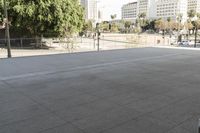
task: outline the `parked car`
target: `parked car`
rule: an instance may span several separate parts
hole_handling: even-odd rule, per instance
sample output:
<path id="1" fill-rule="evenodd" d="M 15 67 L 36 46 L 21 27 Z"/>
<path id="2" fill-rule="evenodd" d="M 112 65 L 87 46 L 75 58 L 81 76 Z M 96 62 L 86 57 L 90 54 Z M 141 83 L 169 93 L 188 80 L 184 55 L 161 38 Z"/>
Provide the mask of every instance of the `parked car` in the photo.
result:
<path id="1" fill-rule="evenodd" d="M 194 43 L 193 44 L 191 40 L 184 40 L 180 42 L 178 42 L 178 45 L 183 46 L 187 46 L 195 44 Z"/>

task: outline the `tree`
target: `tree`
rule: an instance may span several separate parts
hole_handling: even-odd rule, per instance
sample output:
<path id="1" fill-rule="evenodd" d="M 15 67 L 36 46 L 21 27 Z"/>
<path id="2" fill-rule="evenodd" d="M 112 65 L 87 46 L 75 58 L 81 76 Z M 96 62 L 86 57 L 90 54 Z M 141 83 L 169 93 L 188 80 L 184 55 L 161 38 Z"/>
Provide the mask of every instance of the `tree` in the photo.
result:
<path id="1" fill-rule="evenodd" d="M 194 25 L 195 33 L 195 43 L 194 47 L 198 46 L 197 45 L 197 41 L 198 31 L 200 28 L 200 19 L 198 17 L 198 19 L 194 21 Z"/>
<path id="2" fill-rule="evenodd" d="M 141 13 L 138 15 L 139 19 L 145 19 L 146 17 L 146 13 L 142 12 L 144 13 Z"/>
<path id="3" fill-rule="evenodd" d="M 193 29 L 194 27 L 194 26 L 189 20 L 187 23 L 186 21 L 184 25 L 185 27 L 185 28 L 189 30 L 189 31 Z"/>
<path id="4" fill-rule="evenodd" d="M 42 34 L 49 33 L 54 33 L 54 36 L 64 36 L 62 37 L 68 36 L 74 33 L 78 32 L 82 29 L 84 21 L 83 16 L 83 9 L 79 4 L 78 0 L 9 0 L 9 10 L 8 8 L 9 15 L 9 19 L 11 22 L 11 28 L 16 31 L 21 31 L 21 35 L 25 35 L 30 32 L 31 36 L 41 36 Z M 0 9 L 4 8 L 1 5 Z"/>
<path id="5" fill-rule="evenodd" d="M 192 18 L 194 18 L 196 14 L 196 11 L 194 10 L 189 10 L 187 14 L 188 14 L 189 21 L 192 21 Z"/>
<path id="6" fill-rule="evenodd" d="M 113 23 L 111 28 L 111 32 L 118 32 L 119 30 L 119 26 L 117 24 Z"/>
<path id="7" fill-rule="evenodd" d="M 198 29 L 200 29 L 200 13 L 197 13 L 197 17 L 196 24 Z"/>
<path id="8" fill-rule="evenodd" d="M 109 28 L 111 32 L 113 28 L 117 28 L 112 26 L 116 25 L 113 21 L 110 25 L 110 28 Z M 116 20 L 117 14 L 115 14 L 110 16 L 112 20 L 112 22 L 115 18 Z"/>
<path id="9" fill-rule="evenodd" d="M 169 22 L 173 21 L 172 20 L 171 17 L 168 17 L 167 20 Z"/>
<path id="10" fill-rule="evenodd" d="M 138 18 L 137 23 L 140 25 L 137 25 L 141 28 L 142 28 L 143 31 L 146 30 L 147 26 L 149 23 L 149 22 L 146 18 L 146 13 L 140 13 L 138 16 Z"/>
<path id="11" fill-rule="evenodd" d="M 187 14 L 188 16 L 188 23 L 191 23 L 193 26 L 193 28 L 191 29 L 187 29 L 189 30 L 189 34 L 190 36 L 190 31 L 193 30 L 193 34 L 195 29 L 194 28 L 195 24 L 194 26 L 194 22 L 192 19 L 196 16 L 196 11 L 194 10 L 189 10 Z"/>
<path id="12" fill-rule="evenodd" d="M 88 20 L 87 22 L 86 20 L 83 26 L 83 32 L 85 33 L 89 31 L 93 31 L 93 28 L 92 21 Z"/>
<path id="13" fill-rule="evenodd" d="M 112 20 L 116 19 L 117 15 L 118 14 L 115 14 L 110 16 Z"/>
<path id="14" fill-rule="evenodd" d="M 124 25 L 126 32 L 127 33 L 130 29 L 132 23 L 130 22 L 132 21 L 125 21 Z"/>
<path id="15" fill-rule="evenodd" d="M 200 13 L 198 13 L 196 14 L 198 19 L 200 19 Z"/>
<path id="16" fill-rule="evenodd" d="M 162 30 L 164 32 L 167 28 L 167 24 L 163 19 L 159 19 L 155 21 L 155 28 L 158 30 Z"/>
<path id="17" fill-rule="evenodd" d="M 109 31 L 109 22 L 105 21 L 100 24 L 100 28 L 103 32 L 108 31 Z"/>

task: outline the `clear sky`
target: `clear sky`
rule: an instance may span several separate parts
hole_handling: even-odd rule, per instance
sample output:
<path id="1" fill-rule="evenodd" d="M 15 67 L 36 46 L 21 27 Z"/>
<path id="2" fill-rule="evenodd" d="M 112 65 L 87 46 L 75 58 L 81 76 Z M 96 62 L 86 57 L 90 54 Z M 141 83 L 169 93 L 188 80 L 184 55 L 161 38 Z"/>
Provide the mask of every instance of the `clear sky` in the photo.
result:
<path id="1" fill-rule="evenodd" d="M 100 4 L 100 7 L 103 11 L 103 19 L 106 20 L 110 20 L 110 15 L 113 14 L 117 14 L 117 18 L 120 19 L 121 17 L 121 9 L 122 5 L 127 3 L 137 1 L 135 0 L 99 0 Z"/>

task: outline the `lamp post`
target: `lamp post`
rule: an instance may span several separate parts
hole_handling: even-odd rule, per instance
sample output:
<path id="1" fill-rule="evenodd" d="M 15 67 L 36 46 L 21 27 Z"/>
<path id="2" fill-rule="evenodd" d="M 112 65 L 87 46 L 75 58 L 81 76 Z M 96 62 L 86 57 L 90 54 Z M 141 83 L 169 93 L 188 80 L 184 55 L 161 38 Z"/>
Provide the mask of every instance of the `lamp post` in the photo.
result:
<path id="1" fill-rule="evenodd" d="M 6 0 L 4 0 L 4 8 L 5 22 L 5 32 L 6 36 L 7 50 L 8 58 L 9 58 L 13 57 L 11 55 L 11 49 L 10 40 L 9 25 L 8 17 L 7 6 Z"/>
<path id="2" fill-rule="evenodd" d="M 100 51 L 100 30 L 99 23 L 96 24 L 97 36 L 97 51 Z"/>

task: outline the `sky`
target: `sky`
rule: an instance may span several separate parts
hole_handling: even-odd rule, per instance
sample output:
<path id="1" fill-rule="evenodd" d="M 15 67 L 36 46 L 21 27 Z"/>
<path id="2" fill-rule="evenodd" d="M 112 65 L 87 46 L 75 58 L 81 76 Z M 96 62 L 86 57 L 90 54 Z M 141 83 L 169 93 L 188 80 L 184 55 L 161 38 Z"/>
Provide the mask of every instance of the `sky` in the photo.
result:
<path id="1" fill-rule="evenodd" d="M 100 8 L 102 9 L 103 13 L 103 20 L 110 20 L 110 15 L 113 14 L 117 14 L 117 19 L 120 19 L 121 17 L 121 8 L 123 4 L 126 4 L 130 2 L 134 2 L 136 0 L 99 0 Z"/>

